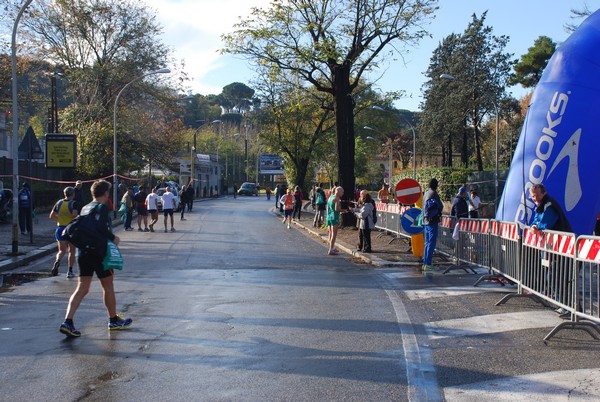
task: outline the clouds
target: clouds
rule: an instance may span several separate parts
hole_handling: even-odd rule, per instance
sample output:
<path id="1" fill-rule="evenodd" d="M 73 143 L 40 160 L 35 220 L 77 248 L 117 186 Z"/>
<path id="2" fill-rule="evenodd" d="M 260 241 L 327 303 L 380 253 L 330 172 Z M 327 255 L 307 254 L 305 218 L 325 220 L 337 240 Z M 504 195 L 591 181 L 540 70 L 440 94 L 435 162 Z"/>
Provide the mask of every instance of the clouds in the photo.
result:
<path id="1" fill-rule="evenodd" d="M 266 7 L 270 4 L 267 0 L 144 0 L 148 7 L 156 11 L 157 21 L 164 27 L 163 42 L 173 50 L 175 58 L 185 61 L 186 70 L 191 80 L 190 85 L 193 93 L 216 94 L 220 93 L 223 86 L 235 81 L 241 81 L 240 77 L 231 76 L 231 71 L 237 71 L 249 74 L 244 61 L 228 56 L 223 56 L 218 53 L 223 45 L 219 36 L 233 31 L 233 25 L 238 22 L 240 17 L 248 17 L 252 7 L 259 6 Z"/>

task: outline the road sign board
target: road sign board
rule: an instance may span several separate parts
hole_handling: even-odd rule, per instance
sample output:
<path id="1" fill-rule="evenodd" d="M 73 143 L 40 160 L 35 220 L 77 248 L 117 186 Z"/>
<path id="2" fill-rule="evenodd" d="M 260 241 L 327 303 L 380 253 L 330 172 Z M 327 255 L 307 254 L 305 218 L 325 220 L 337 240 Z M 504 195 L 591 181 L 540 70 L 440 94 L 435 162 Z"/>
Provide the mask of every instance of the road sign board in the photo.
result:
<path id="1" fill-rule="evenodd" d="M 422 226 L 418 226 L 418 218 L 421 213 L 421 210 L 417 208 L 409 208 L 402 216 L 401 221 L 401 225 L 404 231 L 409 234 L 413 235 L 417 234 L 422 233 L 424 229 Z"/>
<path id="2" fill-rule="evenodd" d="M 402 180 L 398 182 L 395 188 L 395 196 L 399 202 L 405 205 L 409 205 L 414 204 L 418 201 L 421 196 L 421 192 L 422 192 L 420 184 L 415 180 L 407 178 Z"/>

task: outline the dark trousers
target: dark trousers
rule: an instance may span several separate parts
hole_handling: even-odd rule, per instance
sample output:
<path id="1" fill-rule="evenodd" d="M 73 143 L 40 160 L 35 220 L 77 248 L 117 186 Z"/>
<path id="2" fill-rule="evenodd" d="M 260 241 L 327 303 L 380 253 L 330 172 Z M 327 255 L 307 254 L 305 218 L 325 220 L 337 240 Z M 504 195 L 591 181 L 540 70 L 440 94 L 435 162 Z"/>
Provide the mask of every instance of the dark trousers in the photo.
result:
<path id="1" fill-rule="evenodd" d="M 359 242 L 358 247 L 361 251 L 366 252 L 371 252 L 371 230 L 372 229 L 369 228 L 365 229 L 359 229 Z"/>
<path id="2" fill-rule="evenodd" d="M 29 232 L 33 231 L 32 230 L 32 212 L 31 208 L 29 208 L 19 207 L 19 226 L 22 233 Z"/>
<path id="3" fill-rule="evenodd" d="M 293 218 L 296 218 L 296 214 L 297 215 L 297 219 L 300 220 L 301 214 L 302 203 L 300 202 L 295 204 L 294 205 Z"/>
<path id="4" fill-rule="evenodd" d="M 181 214 L 180 219 L 184 219 L 184 215 L 186 207 L 186 205 L 185 205 L 187 202 L 183 203 L 182 202 L 181 209 Z"/>
<path id="5" fill-rule="evenodd" d="M 268 200 L 270 200 L 271 196 L 271 193 L 269 192 L 266 193 L 267 199 Z"/>
<path id="6" fill-rule="evenodd" d="M 187 201 L 187 211 L 190 212 L 192 210 L 193 206 L 193 198 Z"/>
<path id="7" fill-rule="evenodd" d="M 133 215 L 133 210 L 126 212 L 125 219 L 124 228 L 126 229 L 131 228 L 132 217 Z"/>

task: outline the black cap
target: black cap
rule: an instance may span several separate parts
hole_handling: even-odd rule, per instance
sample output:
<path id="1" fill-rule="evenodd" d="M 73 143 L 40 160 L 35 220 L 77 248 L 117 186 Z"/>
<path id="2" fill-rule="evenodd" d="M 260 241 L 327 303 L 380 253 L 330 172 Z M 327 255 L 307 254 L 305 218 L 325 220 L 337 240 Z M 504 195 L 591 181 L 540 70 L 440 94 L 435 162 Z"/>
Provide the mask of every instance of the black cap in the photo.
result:
<path id="1" fill-rule="evenodd" d="M 437 179 L 433 178 L 429 181 L 429 187 L 434 190 L 436 190 L 438 186 L 438 182 Z"/>

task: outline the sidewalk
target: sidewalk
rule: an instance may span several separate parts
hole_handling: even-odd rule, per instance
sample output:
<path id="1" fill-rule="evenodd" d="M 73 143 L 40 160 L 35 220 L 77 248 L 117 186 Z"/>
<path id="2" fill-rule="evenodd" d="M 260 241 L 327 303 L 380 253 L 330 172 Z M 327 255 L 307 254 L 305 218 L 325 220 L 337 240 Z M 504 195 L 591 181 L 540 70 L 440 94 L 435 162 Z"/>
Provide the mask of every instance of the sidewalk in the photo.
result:
<path id="1" fill-rule="evenodd" d="M 358 229 L 354 227 L 343 227 L 339 229 L 336 242 L 336 248 L 361 260 L 365 263 L 378 267 L 409 266 L 420 267 L 422 264 L 421 258 L 413 256 L 408 237 L 399 237 L 376 230 L 371 231 L 372 253 L 365 253 L 357 251 L 358 235 Z M 327 228 L 317 228 L 313 226 L 314 214 L 310 207 L 306 210 L 303 209 L 300 220 L 294 220 L 293 224 L 305 230 L 325 243 L 328 243 L 328 232 Z M 446 256 L 436 253 L 434 256 L 433 265 L 437 267 L 445 266 L 451 264 Z M 279 212 L 274 206 L 271 211 L 278 216 L 281 217 Z"/>
<path id="2" fill-rule="evenodd" d="M 49 211 L 39 212 L 33 222 L 33 229 L 32 234 L 23 235 L 18 228 L 18 256 L 11 256 L 13 236 L 12 233 L 12 223 L 4 223 L 0 224 L 0 272 L 6 271 L 22 265 L 25 265 L 34 260 L 56 252 L 57 247 L 54 235 L 56 228 L 56 222 L 48 218 Z"/>

